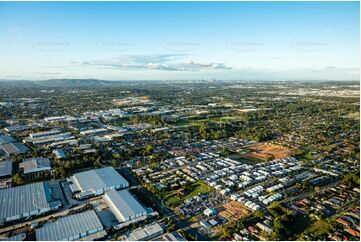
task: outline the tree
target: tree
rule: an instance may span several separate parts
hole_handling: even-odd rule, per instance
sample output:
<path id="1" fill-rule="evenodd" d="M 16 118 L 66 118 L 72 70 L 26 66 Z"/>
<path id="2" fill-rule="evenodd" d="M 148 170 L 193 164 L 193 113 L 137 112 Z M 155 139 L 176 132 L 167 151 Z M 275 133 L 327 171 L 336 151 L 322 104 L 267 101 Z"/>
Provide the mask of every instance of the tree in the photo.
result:
<path id="1" fill-rule="evenodd" d="M 151 144 L 146 144 L 144 148 L 143 155 L 143 156 L 147 156 L 152 154 L 154 148 L 153 147 Z"/>
<path id="2" fill-rule="evenodd" d="M 13 178 L 14 183 L 17 185 L 21 185 L 25 184 L 25 182 L 22 176 L 18 173 L 17 172 Z"/>
<path id="3" fill-rule="evenodd" d="M 264 215 L 262 211 L 258 210 L 254 213 L 254 216 L 260 219 L 264 219 Z"/>
<path id="4" fill-rule="evenodd" d="M 320 187 L 319 186 L 315 186 L 314 190 L 315 190 L 316 193 L 319 193 L 320 191 Z"/>
<path id="5" fill-rule="evenodd" d="M 120 163 L 118 160 L 114 159 L 112 159 L 111 164 L 113 167 L 119 167 Z"/>
<path id="6" fill-rule="evenodd" d="M 346 174 L 343 178 L 343 183 L 346 183 L 344 184 L 350 187 L 358 186 L 360 184 L 359 171 L 358 171 L 354 173 Z"/>

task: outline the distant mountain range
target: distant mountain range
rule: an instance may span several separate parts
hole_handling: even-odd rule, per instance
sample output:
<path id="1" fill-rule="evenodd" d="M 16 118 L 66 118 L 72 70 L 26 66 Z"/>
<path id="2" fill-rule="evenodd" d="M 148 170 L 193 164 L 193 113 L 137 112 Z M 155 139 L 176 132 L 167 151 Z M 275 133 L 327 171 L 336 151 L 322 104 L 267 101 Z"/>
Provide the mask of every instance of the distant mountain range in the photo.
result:
<path id="1" fill-rule="evenodd" d="M 36 81 L 34 82 L 41 86 L 52 87 L 95 87 L 104 86 L 102 87 L 110 86 L 114 86 L 119 85 L 119 82 L 109 81 L 100 80 L 96 79 L 48 79 L 50 80 L 40 81 Z"/>
<path id="2" fill-rule="evenodd" d="M 8 80 L 0 80 L 0 85 L 4 85 L 12 87 L 22 86 L 23 87 L 72 87 L 76 88 L 87 87 L 104 87 L 119 86 L 123 83 L 122 82 L 112 81 L 107 81 L 95 79 L 51 79 L 47 80 L 36 81 Z"/>
<path id="3" fill-rule="evenodd" d="M 140 84 L 147 85 L 157 83 L 157 84 L 186 83 L 190 84 L 193 83 L 232 83 L 234 82 L 239 83 L 258 84 L 262 83 L 265 84 L 278 83 L 283 84 L 287 83 L 292 84 L 301 84 L 308 83 L 314 85 L 353 85 L 358 84 L 359 86 L 359 81 L 275 81 L 233 81 L 211 80 L 213 81 L 205 80 L 183 81 L 163 81 L 151 80 L 143 81 L 139 80 L 125 81 L 113 81 L 94 79 L 50 79 L 48 80 L 41 80 L 37 81 L 25 80 L 0 80 L 0 86 L 11 87 L 15 88 L 18 87 L 28 88 L 35 87 L 54 88 L 58 87 L 73 88 L 100 87 L 120 87 L 125 85 L 129 85 Z"/>

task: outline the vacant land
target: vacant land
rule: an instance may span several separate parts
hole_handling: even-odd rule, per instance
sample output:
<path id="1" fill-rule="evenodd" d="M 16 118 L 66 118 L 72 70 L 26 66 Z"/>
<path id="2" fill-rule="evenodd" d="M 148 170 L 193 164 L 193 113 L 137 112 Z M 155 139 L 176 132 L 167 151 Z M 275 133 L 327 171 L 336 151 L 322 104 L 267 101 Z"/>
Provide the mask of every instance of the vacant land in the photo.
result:
<path id="1" fill-rule="evenodd" d="M 250 152 L 248 156 L 264 160 L 273 159 L 278 159 L 285 158 L 291 156 L 293 152 L 289 149 L 288 148 L 272 144 L 262 143 L 258 143 L 253 145 L 247 147 L 247 148 Z"/>
<path id="2" fill-rule="evenodd" d="M 219 212 L 220 215 L 225 218 L 229 221 L 236 221 L 248 215 L 249 213 L 245 207 L 241 205 L 242 204 L 236 201 L 231 201 L 229 202 L 224 204 L 217 209 L 221 212 Z"/>
<path id="3" fill-rule="evenodd" d="M 345 116 L 347 118 L 358 120 L 360 120 L 360 112 L 353 112 L 355 113 L 351 113 Z"/>

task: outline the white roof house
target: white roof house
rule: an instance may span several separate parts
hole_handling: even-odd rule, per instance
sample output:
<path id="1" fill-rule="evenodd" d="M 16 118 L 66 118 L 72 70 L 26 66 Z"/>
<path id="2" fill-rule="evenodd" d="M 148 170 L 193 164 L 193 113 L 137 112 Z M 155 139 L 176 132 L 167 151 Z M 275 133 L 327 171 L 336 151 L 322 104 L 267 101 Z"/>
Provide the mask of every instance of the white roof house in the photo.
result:
<path id="1" fill-rule="evenodd" d="M 205 209 L 203 213 L 205 214 L 203 215 L 209 216 L 207 217 L 217 214 L 217 210 L 213 208 L 208 208 L 206 209 Z"/>

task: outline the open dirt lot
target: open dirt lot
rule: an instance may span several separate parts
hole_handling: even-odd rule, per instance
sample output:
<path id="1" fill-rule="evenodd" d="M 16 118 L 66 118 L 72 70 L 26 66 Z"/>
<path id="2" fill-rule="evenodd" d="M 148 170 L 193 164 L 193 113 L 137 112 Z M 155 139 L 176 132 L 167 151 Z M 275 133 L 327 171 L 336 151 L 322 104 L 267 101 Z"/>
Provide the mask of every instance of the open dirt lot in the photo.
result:
<path id="1" fill-rule="evenodd" d="M 279 159 L 288 157 L 292 155 L 292 151 L 285 147 L 280 146 L 272 144 L 263 143 L 259 143 L 246 147 L 250 151 L 249 156 L 264 160 L 271 159 Z"/>
<path id="2" fill-rule="evenodd" d="M 220 215 L 225 218 L 229 221 L 236 221 L 243 217 L 248 215 L 249 214 L 248 210 L 239 203 L 240 202 L 235 201 L 231 201 L 229 202 L 224 204 L 217 208 L 217 211 L 218 209 Z"/>

